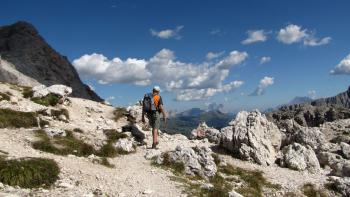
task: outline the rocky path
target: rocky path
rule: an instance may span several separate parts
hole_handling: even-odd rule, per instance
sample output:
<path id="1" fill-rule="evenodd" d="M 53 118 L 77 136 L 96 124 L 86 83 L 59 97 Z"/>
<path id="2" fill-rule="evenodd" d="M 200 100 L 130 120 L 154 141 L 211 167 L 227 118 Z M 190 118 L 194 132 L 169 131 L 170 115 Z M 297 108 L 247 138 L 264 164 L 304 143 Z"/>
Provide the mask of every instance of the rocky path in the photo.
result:
<path id="1" fill-rule="evenodd" d="M 10 158 L 29 157 L 38 157 L 54 159 L 59 165 L 61 169 L 60 179 L 57 183 L 58 187 L 48 190 L 40 190 L 34 193 L 35 196 L 91 196 L 95 193 L 99 193 L 111 196 L 179 196 L 181 190 L 176 183 L 170 181 L 169 176 L 171 173 L 151 165 L 151 163 L 143 158 L 147 147 L 140 147 L 136 153 L 117 157 L 109 160 L 116 168 L 108 168 L 98 164 L 94 164 L 87 158 L 71 156 L 59 156 L 38 151 L 31 148 L 29 142 L 33 139 L 32 131 L 24 129 L 20 130 L 0 129 L 0 150 L 8 152 Z M 20 194 L 25 194 L 27 190 L 19 191 Z"/>

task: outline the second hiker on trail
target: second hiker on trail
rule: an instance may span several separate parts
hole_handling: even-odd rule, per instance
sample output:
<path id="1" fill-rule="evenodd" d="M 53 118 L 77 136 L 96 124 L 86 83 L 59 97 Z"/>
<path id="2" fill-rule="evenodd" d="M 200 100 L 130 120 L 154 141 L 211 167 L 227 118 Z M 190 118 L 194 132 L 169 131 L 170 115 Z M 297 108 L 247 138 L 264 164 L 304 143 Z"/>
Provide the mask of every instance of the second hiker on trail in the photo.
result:
<path id="1" fill-rule="evenodd" d="M 166 122 L 166 115 L 165 110 L 163 104 L 162 98 L 160 95 L 160 87 L 156 85 L 153 89 L 152 93 L 145 94 L 142 104 L 143 105 L 142 116 L 142 122 L 145 122 L 145 117 L 143 116 L 147 115 L 148 120 L 149 118 L 149 123 L 152 128 L 153 141 L 152 148 L 156 149 L 158 144 L 159 144 L 158 139 L 158 132 L 160 125 L 160 113 L 162 113 L 164 121 Z"/>

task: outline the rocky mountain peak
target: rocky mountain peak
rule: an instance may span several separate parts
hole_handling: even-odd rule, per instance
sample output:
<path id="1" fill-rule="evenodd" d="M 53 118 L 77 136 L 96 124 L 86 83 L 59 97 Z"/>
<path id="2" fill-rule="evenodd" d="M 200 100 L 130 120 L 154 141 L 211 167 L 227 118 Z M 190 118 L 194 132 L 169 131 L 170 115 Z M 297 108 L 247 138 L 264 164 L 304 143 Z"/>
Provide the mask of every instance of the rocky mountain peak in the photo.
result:
<path id="1" fill-rule="evenodd" d="M 102 99 L 86 85 L 81 80 L 76 70 L 68 60 L 67 57 L 63 56 L 53 49 L 44 39 L 33 25 L 27 22 L 22 21 L 9 25 L 0 27 L 0 54 L 3 61 L 15 68 L 13 69 L 4 69 L 3 64 L 0 68 L 1 72 L 0 77 L 0 81 L 5 82 L 29 86 L 34 86 L 39 84 L 24 84 L 20 82 L 23 75 L 30 78 L 39 83 L 48 86 L 56 84 L 62 84 L 73 88 L 72 96 L 82 98 L 98 101 L 102 101 Z"/>

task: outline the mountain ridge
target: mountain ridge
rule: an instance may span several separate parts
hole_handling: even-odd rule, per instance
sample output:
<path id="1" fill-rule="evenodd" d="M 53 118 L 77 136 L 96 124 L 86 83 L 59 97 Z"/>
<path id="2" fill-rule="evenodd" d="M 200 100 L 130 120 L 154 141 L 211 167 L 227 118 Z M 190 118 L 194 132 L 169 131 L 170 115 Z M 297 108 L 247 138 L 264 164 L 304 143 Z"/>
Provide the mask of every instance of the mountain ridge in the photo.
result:
<path id="1" fill-rule="evenodd" d="M 13 24 L 0 27 L 0 49 L 1 59 L 4 60 L 14 66 L 14 69 L 18 71 L 22 74 L 35 80 L 39 83 L 48 86 L 56 84 L 61 84 L 72 87 L 73 91 L 72 96 L 98 101 L 104 101 L 98 95 L 85 84 L 81 80 L 76 70 L 66 57 L 60 54 L 51 47 L 39 33 L 37 29 L 30 23 L 24 21 L 20 21 Z M 10 77 L 4 77 L 4 75 L 0 75 L 0 81 L 17 84 L 21 81 L 21 75 L 16 74 L 7 70 L 2 69 L 3 65 L 0 70 Z M 22 84 L 20 85 L 33 86 L 38 84 L 28 82 L 28 84 Z"/>

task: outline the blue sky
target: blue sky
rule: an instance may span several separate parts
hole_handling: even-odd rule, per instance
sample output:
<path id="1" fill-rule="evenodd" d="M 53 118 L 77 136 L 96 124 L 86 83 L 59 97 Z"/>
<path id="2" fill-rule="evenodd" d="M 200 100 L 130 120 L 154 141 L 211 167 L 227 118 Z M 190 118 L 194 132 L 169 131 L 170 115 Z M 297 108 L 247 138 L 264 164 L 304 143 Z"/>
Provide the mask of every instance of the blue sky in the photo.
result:
<path id="1" fill-rule="evenodd" d="M 51 46 L 64 55 L 76 66 L 84 82 L 94 87 L 95 91 L 104 98 L 115 98 L 110 100 L 112 104 L 125 106 L 137 101 L 155 85 L 161 85 L 164 103 L 168 109 L 177 109 L 181 110 L 193 107 L 205 108 L 208 103 L 222 103 L 228 111 L 257 108 L 263 109 L 285 103 L 297 96 L 313 96 L 317 98 L 334 95 L 347 89 L 350 84 L 350 57 L 346 58 L 350 52 L 349 1 L 344 0 L 332 1 L 326 0 L 290 1 L 283 0 L 201 1 L 197 0 L 167 1 L 75 0 L 71 1 L 17 0 L 1 0 L 0 25 L 10 24 L 22 19 L 32 23 Z M 336 75 L 329 74 L 337 66 Z M 261 64 L 261 57 L 265 57 L 266 63 Z M 205 58 L 210 51 L 212 59 Z M 110 82 L 102 85 L 101 81 Z"/>

